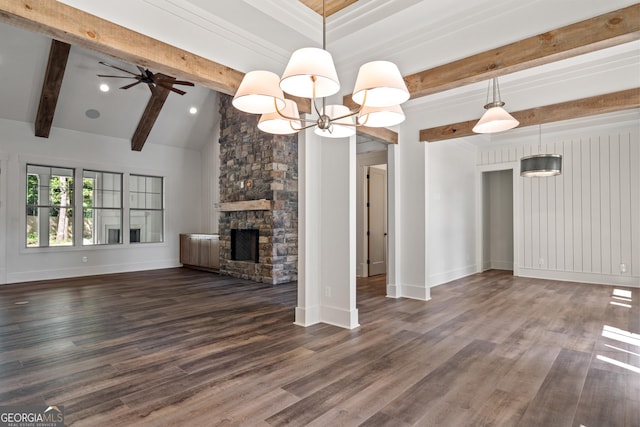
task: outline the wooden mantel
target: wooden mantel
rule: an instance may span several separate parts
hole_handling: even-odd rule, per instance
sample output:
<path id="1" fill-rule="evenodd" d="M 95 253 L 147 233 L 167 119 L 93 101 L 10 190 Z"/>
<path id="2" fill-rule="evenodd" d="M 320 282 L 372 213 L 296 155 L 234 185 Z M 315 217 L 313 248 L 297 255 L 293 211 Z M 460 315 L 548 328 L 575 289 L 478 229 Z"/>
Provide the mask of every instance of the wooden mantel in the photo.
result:
<path id="1" fill-rule="evenodd" d="M 216 205 L 216 210 L 221 212 L 238 211 L 245 211 L 268 210 L 272 210 L 272 204 L 271 200 L 261 199 L 259 200 L 240 201 L 234 202 L 226 202 L 220 203 Z"/>

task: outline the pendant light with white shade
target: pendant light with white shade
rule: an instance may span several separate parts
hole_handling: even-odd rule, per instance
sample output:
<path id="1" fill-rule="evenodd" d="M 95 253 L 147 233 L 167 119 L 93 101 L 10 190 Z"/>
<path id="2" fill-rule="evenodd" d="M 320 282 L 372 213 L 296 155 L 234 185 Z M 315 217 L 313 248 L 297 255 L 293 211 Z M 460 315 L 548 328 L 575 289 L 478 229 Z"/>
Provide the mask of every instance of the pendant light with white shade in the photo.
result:
<path id="1" fill-rule="evenodd" d="M 266 132 L 277 134 L 291 134 L 304 129 L 315 128 L 314 132 L 324 137 L 338 138 L 354 135 L 357 126 L 380 127 L 394 126 L 404 121 L 405 117 L 400 105 L 410 98 L 409 92 L 397 66 L 390 61 L 373 61 L 365 64 L 360 67 L 351 99 L 360 106 L 353 110 L 343 105 L 326 105 L 326 98 L 339 92 L 340 85 L 332 56 L 326 49 L 326 19 L 323 0 L 323 49 L 310 47 L 299 49 L 293 52 L 281 78 L 271 71 L 251 71 L 245 75 L 232 101 L 234 107 L 245 112 L 263 115 L 259 121 L 258 128 Z M 311 118 L 300 117 L 297 106 L 293 107 L 294 102 L 285 99 L 284 93 L 294 96 L 310 99 L 313 111 L 317 117 Z M 321 98 L 321 106 L 317 104 Z"/>
<path id="2" fill-rule="evenodd" d="M 487 101 L 484 107 L 486 111 L 476 125 L 471 129 L 476 133 L 495 133 L 504 131 L 515 128 L 519 125 L 519 121 L 509 114 L 503 107 L 506 104 L 501 100 L 500 91 L 497 78 L 493 78 L 489 83 L 487 94 Z M 492 101 L 489 103 L 489 93 L 492 92 Z"/>

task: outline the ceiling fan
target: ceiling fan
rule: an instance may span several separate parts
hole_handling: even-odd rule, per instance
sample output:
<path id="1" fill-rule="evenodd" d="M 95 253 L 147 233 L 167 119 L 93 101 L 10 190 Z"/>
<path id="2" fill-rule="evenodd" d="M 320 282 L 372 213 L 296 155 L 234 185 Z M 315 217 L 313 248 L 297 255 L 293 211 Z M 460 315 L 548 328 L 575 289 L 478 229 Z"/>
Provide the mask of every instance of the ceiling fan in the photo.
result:
<path id="1" fill-rule="evenodd" d="M 100 74 L 96 75 L 99 77 L 114 78 L 136 79 L 136 81 L 130 84 L 120 87 L 120 89 L 128 89 L 141 83 L 146 83 L 152 92 L 152 94 L 157 86 L 167 89 L 183 96 L 187 92 L 176 88 L 172 85 L 179 85 L 194 86 L 194 83 L 186 81 L 178 80 L 160 73 L 154 73 L 147 69 L 137 66 L 139 74 L 134 73 L 125 69 L 100 61 L 99 63 L 108 67 L 130 74 L 130 76 L 104 75 Z"/>

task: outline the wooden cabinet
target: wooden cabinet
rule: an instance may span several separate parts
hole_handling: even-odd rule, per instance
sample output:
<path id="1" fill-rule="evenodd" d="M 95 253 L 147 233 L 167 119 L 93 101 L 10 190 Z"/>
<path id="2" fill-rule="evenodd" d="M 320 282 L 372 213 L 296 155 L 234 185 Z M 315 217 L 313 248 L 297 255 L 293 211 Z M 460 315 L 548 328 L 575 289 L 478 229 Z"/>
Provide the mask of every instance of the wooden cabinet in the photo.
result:
<path id="1" fill-rule="evenodd" d="M 186 267 L 218 271 L 220 266 L 219 259 L 219 236 L 211 234 L 180 234 L 180 262 Z"/>

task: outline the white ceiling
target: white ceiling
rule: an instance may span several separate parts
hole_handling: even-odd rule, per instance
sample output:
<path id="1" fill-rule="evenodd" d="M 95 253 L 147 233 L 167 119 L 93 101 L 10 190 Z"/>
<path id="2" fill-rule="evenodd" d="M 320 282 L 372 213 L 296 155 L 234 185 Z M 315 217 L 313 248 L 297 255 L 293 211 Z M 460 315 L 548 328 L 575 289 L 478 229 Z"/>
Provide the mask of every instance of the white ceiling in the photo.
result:
<path id="1" fill-rule="evenodd" d="M 328 18 L 327 47 L 334 57 L 343 88 L 340 95 L 350 93 L 359 65 L 374 59 L 394 60 L 405 75 L 410 74 L 633 4 L 628 0 L 424 0 L 361 0 Z M 61 0 L 70 5 L 244 72 L 264 68 L 281 74 L 291 52 L 300 47 L 321 45 L 322 18 L 296 0 L 112 0 L 108 2 L 88 2 L 81 0 Z M 501 77 L 502 96 L 511 111 L 640 86 L 640 41 L 616 47 Z M 107 95 L 98 91 L 99 73 L 111 74 L 111 70 L 97 63 L 101 60 L 135 71 L 135 67 L 73 46 L 70 56 L 53 126 L 129 139 L 133 133 L 149 96 L 149 91 L 143 84 L 126 91 L 116 89 L 115 81 L 110 81 L 113 88 Z M 0 28 L 0 117 L 30 122 L 35 118 L 50 42 L 45 36 L 33 34 L 2 24 Z M 170 95 L 147 143 L 186 146 L 199 149 L 217 125 L 217 95 L 201 87 L 187 88 L 187 96 Z M 482 115 L 487 83 L 479 83 L 410 101 L 404 107 L 408 116 L 422 128 L 473 119 Z M 85 116 L 86 109 L 96 109 L 102 114 L 97 120 Z M 194 104 L 200 110 L 197 116 L 190 116 L 187 109 Z"/>

